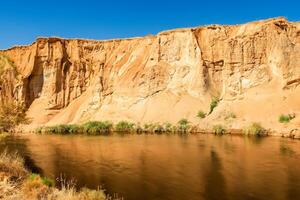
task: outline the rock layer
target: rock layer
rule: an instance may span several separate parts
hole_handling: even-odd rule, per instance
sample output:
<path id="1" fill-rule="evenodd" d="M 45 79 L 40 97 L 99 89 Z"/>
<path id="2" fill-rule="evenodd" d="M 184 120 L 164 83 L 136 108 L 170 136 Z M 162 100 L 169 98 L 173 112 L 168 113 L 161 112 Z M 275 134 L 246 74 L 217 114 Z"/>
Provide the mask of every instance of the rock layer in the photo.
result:
<path id="1" fill-rule="evenodd" d="M 265 118 L 272 114 L 269 126 L 274 126 L 280 113 L 293 112 L 297 114 L 300 110 L 300 92 L 299 88 L 300 80 L 300 22 L 289 22 L 284 18 L 276 18 L 241 25 L 227 26 L 215 25 L 166 31 L 153 36 L 138 38 L 109 40 L 105 41 L 74 39 L 48 38 L 40 38 L 31 45 L 14 47 L 10 49 L 1 51 L 1 100 L 6 101 L 14 99 L 25 103 L 28 107 L 28 114 L 32 119 L 32 124 L 40 125 L 44 124 L 77 123 L 89 120 L 111 120 L 116 121 L 126 119 L 137 122 L 162 122 L 166 121 L 175 122 L 182 118 L 187 118 L 192 121 L 199 122 L 195 115 L 200 110 L 207 111 L 212 98 L 217 98 L 221 100 L 217 109 L 202 121 L 203 126 L 209 126 L 217 120 L 222 121 L 225 112 L 234 112 L 238 115 L 237 124 L 224 121 L 232 127 L 239 126 L 241 123 Z M 294 126 L 299 126 L 299 118 L 296 117 Z"/>

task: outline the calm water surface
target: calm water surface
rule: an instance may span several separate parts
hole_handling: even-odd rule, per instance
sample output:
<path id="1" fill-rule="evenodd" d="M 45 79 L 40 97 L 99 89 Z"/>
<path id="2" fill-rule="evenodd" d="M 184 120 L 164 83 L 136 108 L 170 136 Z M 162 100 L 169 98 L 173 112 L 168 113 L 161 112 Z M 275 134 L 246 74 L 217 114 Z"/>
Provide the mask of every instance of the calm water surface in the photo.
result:
<path id="1" fill-rule="evenodd" d="M 100 185 L 104 187 L 110 195 L 116 193 L 128 200 L 214 200 L 239 199 L 248 200 L 263 199 L 267 200 L 300 199 L 300 141 L 273 137 L 263 138 L 251 138 L 235 136 L 193 135 L 188 136 L 170 135 L 145 135 L 82 136 L 28 135 L 24 136 L 9 137 L 0 142 L 0 151 L 6 148 L 11 151 L 17 151 L 25 157 L 27 162 L 32 168 L 46 176 L 54 178 L 62 175 L 69 179 L 73 178 L 77 180 L 77 184 L 82 187 L 96 188 Z"/>

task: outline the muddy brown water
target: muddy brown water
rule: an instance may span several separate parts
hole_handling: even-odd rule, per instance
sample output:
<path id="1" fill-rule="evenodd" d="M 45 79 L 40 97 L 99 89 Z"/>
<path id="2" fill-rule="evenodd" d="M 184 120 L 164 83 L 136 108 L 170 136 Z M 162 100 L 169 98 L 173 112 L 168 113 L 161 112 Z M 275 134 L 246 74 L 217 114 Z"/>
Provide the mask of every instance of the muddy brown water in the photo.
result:
<path id="1" fill-rule="evenodd" d="M 26 163 L 31 169 L 51 178 L 62 176 L 68 179 L 76 179 L 79 187 L 97 188 L 100 184 L 110 194 L 116 193 L 128 200 L 222 200 L 233 199 L 254 200 L 262 199 L 269 200 L 300 199 L 300 140 L 271 137 L 263 138 L 253 138 L 238 136 L 218 136 L 205 134 L 184 136 L 176 135 L 126 135 L 96 136 L 68 136 L 46 135 L 31 135 L 8 137 L 0 142 L 0 150 L 18 151 L 26 159 Z"/>

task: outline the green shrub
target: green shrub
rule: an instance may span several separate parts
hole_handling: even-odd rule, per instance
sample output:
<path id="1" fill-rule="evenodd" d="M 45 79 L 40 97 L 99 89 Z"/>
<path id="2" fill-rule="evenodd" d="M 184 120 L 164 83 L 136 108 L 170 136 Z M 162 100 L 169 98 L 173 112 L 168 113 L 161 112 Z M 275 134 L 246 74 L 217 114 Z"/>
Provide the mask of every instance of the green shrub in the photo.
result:
<path id="1" fill-rule="evenodd" d="M 173 131 L 172 126 L 172 124 L 168 122 L 165 122 L 163 125 L 164 132 L 172 132 Z"/>
<path id="2" fill-rule="evenodd" d="M 42 177 L 42 180 L 43 184 L 49 187 L 51 187 L 55 186 L 55 184 L 54 180 L 51 179 L 46 177 Z"/>
<path id="3" fill-rule="evenodd" d="M 38 133 L 45 133 L 62 134 L 69 134 L 76 133 L 80 132 L 80 126 L 72 124 L 62 124 L 60 125 L 44 127 L 41 127 L 37 128 L 35 132 Z"/>
<path id="4" fill-rule="evenodd" d="M 35 129 L 35 133 L 41 134 L 43 131 L 44 127 L 39 127 Z"/>
<path id="5" fill-rule="evenodd" d="M 146 133 L 150 132 L 150 133 L 154 132 L 155 126 L 155 125 L 151 123 L 148 123 L 144 124 L 143 128 L 143 132 L 147 132 Z"/>
<path id="6" fill-rule="evenodd" d="M 286 115 L 283 114 L 279 116 L 279 122 L 282 123 L 286 123 L 291 122 L 289 121 L 295 118 L 295 116 L 290 114 Z"/>
<path id="7" fill-rule="evenodd" d="M 197 116 L 198 118 L 202 118 L 201 119 L 206 117 L 206 113 L 205 113 L 202 111 L 198 111 Z"/>
<path id="8" fill-rule="evenodd" d="M 42 132 L 47 133 L 58 133 L 57 130 L 58 130 L 56 126 L 46 126 L 48 127 L 43 127 L 42 130 Z"/>
<path id="9" fill-rule="evenodd" d="M 165 132 L 164 128 L 161 124 L 157 123 L 155 124 L 154 125 L 154 133 L 161 133 Z"/>
<path id="10" fill-rule="evenodd" d="M 148 123 L 144 124 L 143 128 L 143 132 L 148 133 L 159 133 L 168 132 L 172 132 L 172 124 L 171 124 L 167 122 L 163 124 L 158 123 L 152 124 L 154 123 Z"/>
<path id="11" fill-rule="evenodd" d="M 33 180 L 37 178 L 41 178 L 40 177 L 38 174 L 34 173 L 30 174 L 31 175 L 27 178 L 30 180 Z"/>
<path id="12" fill-rule="evenodd" d="M 243 129 L 243 133 L 246 135 L 262 136 L 266 133 L 266 131 L 261 125 L 261 124 L 255 122 L 251 124 L 247 127 Z"/>
<path id="13" fill-rule="evenodd" d="M 217 124 L 219 125 L 214 125 L 213 128 L 214 133 L 220 135 L 222 135 L 226 133 L 226 130 L 223 125 Z"/>
<path id="14" fill-rule="evenodd" d="M 55 184 L 54 180 L 50 179 L 46 177 L 42 177 L 38 174 L 32 173 L 28 178 L 28 180 L 32 181 L 36 180 L 40 180 L 43 184 L 49 187 L 51 187 L 55 186 Z"/>
<path id="15" fill-rule="evenodd" d="M 109 133 L 111 130 L 113 126 L 113 124 L 111 122 L 107 121 L 89 121 L 82 125 L 82 128 L 84 132 L 85 133 L 93 135 L 97 135 L 103 133 Z"/>
<path id="16" fill-rule="evenodd" d="M 125 121 L 121 121 L 117 123 L 115 127 L 115 131 L 120 132 L 129 132 L 133 131 L 134 127 L 134 123 L 129 122 Z"/>
<path id="17" fill-rule="evenodd" d="M 210 110 L 209 114 L 211 114 L 215 108 L 215 106 L 216 108 L 219 102 L 219 100 L 215 98 L 213 98 L 210 104 Z"/>
<path id="18" fill-rule="evenodd" d="M 174 133 L 179 132 L 178 127 L 177 125 L 172 125 L 172 132 Z"/>
<path id="19" fill-rule="evenodd" d="M 135 130 L 136 132 L 136 133 L 140 134 L 144 132 L 144 131 L 141 125 L 139 124 L 141 123 L 137 123 L 136 126 Z"/>
<path id="20" fill-rule="evenodd" d="M 189 123 L 190 125 L 190 122 L 186 119 L 182 119 L 178 121 L 177 126 L 177 131 L 182 132 L 187 132 L 190 127 Z"/>
<path id="21" fill-rule="evenodd" d="M 62 124 L 61 125 L 55 126 L 54 129 L 55 133 L 66 134 L 68 133 L 68 125 Z"/>
<path id="22" fill-rule="evenodd" d="M 73 124 L 69 124 L 71 125 L 67 125 L 67 129 L 69 133 L 77 133 L 81 131 L 81 129 L 79 125 Z"/>

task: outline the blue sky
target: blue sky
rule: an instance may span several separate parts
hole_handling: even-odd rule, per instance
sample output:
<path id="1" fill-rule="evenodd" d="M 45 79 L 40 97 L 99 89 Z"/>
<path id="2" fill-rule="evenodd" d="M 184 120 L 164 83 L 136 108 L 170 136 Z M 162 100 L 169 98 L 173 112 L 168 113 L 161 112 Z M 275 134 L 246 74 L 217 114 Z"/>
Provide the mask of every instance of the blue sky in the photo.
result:
<path id="1" fill-rule="evenodd" d="M 238 0 L 227 1 L 207 0 L 203 1 L 189 0 L 178 1 L 174 0 L 154 0 L 150 1 L 134 0 L 125 0 L 121 1 L 115 0 L 98 1 L 94 0 L 86 0 L 82 1 L 60 0 L 45 1 L 41 0 L 7 0 L 0 3 L 0 49 L 8 48 L 14 45 L 31 44 L 38 36 L 56 36 L 70 38 L 79 38 L 102 39 L 119 38 L 141 36 L 149 34 L 155 34 L 163 30 L 184 27 L 189 27 L 210 24 L 237 24 L 251 21 L 279 16 L 284 16 L 293 21 L 300 21 L 300 0 L 271 1 L 255 0 L 248 1 Z"/>

